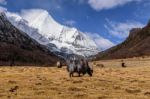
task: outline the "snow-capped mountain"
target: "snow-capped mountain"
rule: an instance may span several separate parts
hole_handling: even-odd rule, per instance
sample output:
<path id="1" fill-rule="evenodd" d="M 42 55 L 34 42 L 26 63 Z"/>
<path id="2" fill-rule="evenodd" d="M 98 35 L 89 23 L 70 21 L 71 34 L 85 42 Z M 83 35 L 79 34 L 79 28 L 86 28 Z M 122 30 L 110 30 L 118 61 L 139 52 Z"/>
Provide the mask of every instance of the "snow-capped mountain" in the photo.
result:
<path id="1" fill-rule="evenodd" d="M 39 66 L 44 65 L 42 66 L 51 65 L 55 65 L 58 60 L 64 62 L 64 59 L 61 58 L 56 55 L 52 52 L 47 49 L 47 47 L 40 44 L 33 39 L 25 33 L 17 28 L 13 25 L 8 20 L 5 14 L 4 13 L 0 13 L 0 66 L 6 66 L 10 65 L 21 66 L 31 66 L 29 65 L 35 66 Z"/>
<path id="2" fill-rule="evenodd" d="M 26 33 L 32 38 L 34 39 L 41 44 L 45 45 L 51 48 L 50 49 L 50 50 L 72 54 L 77 54 L 85 56 L 94 55 L 92 54 L 97 54 L 98 50 L 97 46 L 93 40 L 85 34 L 86 33 L 81 32 L 75 28 L 71 28 L 60 24 L 55 21 L 49 14 L 47 11 L 43 10 L 38 10 L 38 9 L 36 10 L 30 10 L 27 12 L 22 16 L 18 14 L 14 13 L 7 12 L 6 14 L 10 22 L 15 26 L 21 30 Z"/>

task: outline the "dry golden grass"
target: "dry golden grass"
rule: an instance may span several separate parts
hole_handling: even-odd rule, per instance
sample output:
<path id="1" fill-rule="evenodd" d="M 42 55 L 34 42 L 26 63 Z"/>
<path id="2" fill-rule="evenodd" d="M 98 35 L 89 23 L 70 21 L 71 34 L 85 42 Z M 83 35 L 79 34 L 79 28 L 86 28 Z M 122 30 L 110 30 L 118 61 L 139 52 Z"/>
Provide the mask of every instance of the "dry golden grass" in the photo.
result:
<path id="1" fill-rule="evenodd" d="M 65 67 L 59 69 L 55 67 L 4 67 L 0 67 L 0 99 L 150 99 L 150 61 L 148 58 L 144 59 L 139 59 L 135 58 L 137 59 L 126 59 L 125 62 L 127 66 L 127 68 L 123 68 L 119 65 L 121 64 L 120 60 L 116 60 L 102 61 L 94 62 L 95 66 L 97 64 L 104 64 L 104 68 L 102 68 L 94 66 L 94 74 L 92 78 L 87 75 L 83 77 L 77 77 L 69 78 Z"/>

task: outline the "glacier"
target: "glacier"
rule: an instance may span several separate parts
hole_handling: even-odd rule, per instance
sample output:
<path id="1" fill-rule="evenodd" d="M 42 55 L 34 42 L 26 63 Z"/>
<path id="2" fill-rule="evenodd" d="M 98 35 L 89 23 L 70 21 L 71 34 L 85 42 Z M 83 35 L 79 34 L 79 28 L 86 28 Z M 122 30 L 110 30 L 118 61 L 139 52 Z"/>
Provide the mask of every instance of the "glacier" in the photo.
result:
<path id="1" fill-rule="evenodd" d="M 28 35 L 39 43 L 46 46 L 52 51 L 58 53 L 56 52 L 61 52 L 69 54 L 75 54 L 84 56 L 88 56 L 97 54 L 99 51 L 97 46 L 93 40 L 85 33 L 84 33 L 73 27 L 69 27 L 62 25 L 55 21 L 52 17 L 46 10 L 38 9 L 33 9 L 35 10 L 31 10 L 27 11 L 22 17 L 21 15 L 16 13 L 6 12 L 6 15 L 9 21 L 15 26 L 19 29 L 28 34 Z"/>

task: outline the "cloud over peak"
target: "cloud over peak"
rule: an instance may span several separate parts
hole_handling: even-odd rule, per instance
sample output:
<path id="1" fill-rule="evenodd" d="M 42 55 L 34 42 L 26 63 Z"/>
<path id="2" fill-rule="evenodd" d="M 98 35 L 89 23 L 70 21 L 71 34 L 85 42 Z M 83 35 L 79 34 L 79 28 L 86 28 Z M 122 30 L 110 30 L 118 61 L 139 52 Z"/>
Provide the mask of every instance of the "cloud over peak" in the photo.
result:
<path id="1" fill-rule="evenodd" d="M 88 0 L 88 4 L 94 9 L 98 11 L 105 9 L 109 9 L 120 6 L 124 5 L 131 2 L 138 2 L 143 0 Z"/>
<path id="2" fill-rule="evenodd" d="M 139 22 L 133 21 L 119 22 L 109 21 L 111 20 L 107 19 L 106 18 L 107 24 L 104 25 L 104 26 L 107 30 L 109 33 L 109 34 L 113 36 L 121 39 L 125 38 L 129 35 L 129 31 L 133 28 L 141 28 L 145 25 Z"/>
<path id="3" fill-rule="evenodd" d="M 0 4 L 6 5 L 7 3 L 7 1 L 5 0 L 0 0 Z"/>
<path id="4" fill-rule="evenodd" d="M 75 25 L 76 23 L 76 21 L 72 20 L 67 20 L 63 23 L 66 25 L 71 27 Z"/>
<path id="5" fill-rule="evenodd" d="M 1 6 L 0 7 L 0 14 L 2 12 L 6 12 L 7 10 L 7 9 Z"/>
<path id="6" fill-rule="evenodd" d="M 98 34 L 96 33 L 88 33 L 86 34 L 90 36 L 88 37 L 91 37 L 95 42 L 101 51 L 105 50 L 114 46 L 116 45 L 108 39 L 104 38 Z"/>

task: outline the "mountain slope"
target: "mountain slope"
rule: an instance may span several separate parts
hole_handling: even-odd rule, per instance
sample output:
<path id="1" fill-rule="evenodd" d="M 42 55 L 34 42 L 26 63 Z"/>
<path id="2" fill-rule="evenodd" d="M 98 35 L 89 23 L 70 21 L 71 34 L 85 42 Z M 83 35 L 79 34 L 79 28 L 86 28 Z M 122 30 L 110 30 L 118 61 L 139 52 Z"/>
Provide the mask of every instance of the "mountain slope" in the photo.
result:
<path id="1" fill-rule="evenodd" d="M 149 45 L 150 41 L 150 23 L 148 23 L 145 27 L 141 29 L 142 28 L 136 28 L 131 30 L 130 33 L 129 37 L 122 43 L 105 51 L 104 52 L 100 52 L 96 57 L 97 60 L 102 59 L 111 59 L 126 58 L 134 57 L 143 56 L 149 56 L 150 54 L 150 43 Z"/>
<path id="2" fill-rule="evenodd" d="M 0 65 L 10 65 L 14 60 L 15 65 L 51 65 L 56 63 L 56 61 L 60 59 L 46 48 L 38 43 L 34 40 L 30 38 L 27 34 L 19 30 L 10 23 L 7 19 L 4 13 L 1 13 L 0 16 Z"/>
<path id="3" fill-rule="evenodd" d="M 7 13 L 7 16 L 11 23 L 21 30 L 25 32 L 34 39 L 41 44 L 48 46 L 53 44 L 55 47 L 52 48 L 54 49 L 49 49 L 54 51 L 56 50 L 60 52 L 63 52 L 71 54 L 77 54 L 81 55 L 86 56 L 92 55 L 97 53 L 98 51 L 97 45 L 95 43 L 92 39 L 82 32 L 78 31 L 76 28 L 72 28 L 65 26 L 62 25 L 58 23 L 51 17 L 47 11 L 43 10 L 38 10 L 31 10 L 27 12 L 26 13 L 23 17 L 23 18 L 18 15 L 10 13 Z"/>

